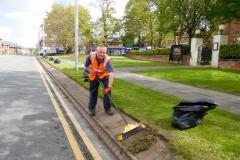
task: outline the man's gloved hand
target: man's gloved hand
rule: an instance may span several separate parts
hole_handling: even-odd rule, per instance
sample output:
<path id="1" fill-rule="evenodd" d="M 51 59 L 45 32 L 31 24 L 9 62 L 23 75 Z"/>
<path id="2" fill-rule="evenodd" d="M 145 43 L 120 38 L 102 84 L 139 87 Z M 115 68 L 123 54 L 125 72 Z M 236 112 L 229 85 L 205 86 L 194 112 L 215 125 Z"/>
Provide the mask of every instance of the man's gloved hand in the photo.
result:
<path id="1" fill-rule="evenodd" d="M 111 86 L 106 89 L 104 89 L 104 92 L 103 90 L 104 94 L 107 94 L 111 91 L 112 87 Z"/>

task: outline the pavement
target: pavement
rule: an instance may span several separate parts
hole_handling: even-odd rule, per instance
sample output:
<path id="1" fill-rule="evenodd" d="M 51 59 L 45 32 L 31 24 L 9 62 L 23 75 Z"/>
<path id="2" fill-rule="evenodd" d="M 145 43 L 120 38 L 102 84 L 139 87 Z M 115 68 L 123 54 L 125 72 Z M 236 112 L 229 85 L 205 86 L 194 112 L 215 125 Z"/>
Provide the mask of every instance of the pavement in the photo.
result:
<path id="1" fill-rule="evenodd" d="M 135 71 L 146 70 L 160 69 L 175 68 L 193 68 L 190 66 L 148 66 L 144 67 L 137 67 L 115 68 L 114 71 L 114 77 L 133 83 L 159 92 L 178 97 L 185 100 L 192 101 L 198 100 L 201 99 L 209 99 L 215 102 L 219 105 L 218 107 L 226 111 L 238 114 L 240 114 L 240 96 L 235 95 L 212 90 L 199 88 L 191 86 L 165 80 L 156 78 L 148 77 L 146 76 L 133 73 L 131 73 Z M 207 66 L 202 66 L 205 67 L 209 67 Z"/>

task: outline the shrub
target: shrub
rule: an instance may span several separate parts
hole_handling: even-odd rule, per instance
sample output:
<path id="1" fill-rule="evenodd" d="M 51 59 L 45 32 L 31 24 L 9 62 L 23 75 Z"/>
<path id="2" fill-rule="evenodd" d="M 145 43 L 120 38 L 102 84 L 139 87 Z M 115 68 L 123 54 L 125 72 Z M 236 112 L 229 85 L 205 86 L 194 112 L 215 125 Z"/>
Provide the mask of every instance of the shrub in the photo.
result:
<path id="1" fill-rule="evenodd" d="M 220 59 L 240 59 L 240 45 L 221 45 L 220 48 Z"/>
<path id="2" fill-rule="evenodd" d="M 191 46 L 189 45 L 183 45 L 183 54 L 188 55 L 190 54 L 191 50 Z"/>
<path id="3" fill-rule="evenodd" d="M 170 48 L 160 48 L 162 49 L 158 49 L 160 50 L 160 54 L 163 55 L 169 55 L 171 50 Z"/>

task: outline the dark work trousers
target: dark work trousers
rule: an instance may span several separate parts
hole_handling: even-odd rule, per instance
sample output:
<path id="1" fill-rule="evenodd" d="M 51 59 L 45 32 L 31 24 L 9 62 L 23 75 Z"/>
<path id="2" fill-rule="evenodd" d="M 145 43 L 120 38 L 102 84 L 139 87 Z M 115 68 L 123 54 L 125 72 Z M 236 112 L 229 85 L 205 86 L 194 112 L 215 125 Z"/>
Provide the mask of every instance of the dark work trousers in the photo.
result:
<path id="1" fill-rule="evenodd" d="M 88 107 L 90 111 L 95 111 L 97 102 L 98 94 L 99 85 L 100 85 L 99 82 L 97 79 L 92 81 L 90 79 L 90 91 L 89 102 Z M 104 95 L 104 98 L 103 103 L 105 111 L 110 110 L 111 108 L 110 100 L 108 96 L 106 95 Z M 109 79 L 108 75 L 107 77 L 102 78 L 104 79 L 98 79 L 103 83 L 104 87 L 104 88 L 108 88 Z M 102 90 L 104 89 L 100 86 L 101 89 Z M 109 95 L 111 95 L 111 92 L 109 92 Z"/>

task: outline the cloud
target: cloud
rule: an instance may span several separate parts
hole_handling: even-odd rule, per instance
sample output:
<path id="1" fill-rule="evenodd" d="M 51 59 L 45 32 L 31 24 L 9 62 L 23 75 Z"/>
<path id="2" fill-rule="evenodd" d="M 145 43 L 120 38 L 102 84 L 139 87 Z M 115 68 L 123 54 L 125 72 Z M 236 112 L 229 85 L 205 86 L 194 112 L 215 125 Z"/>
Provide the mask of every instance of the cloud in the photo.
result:
<path id="1" fill-rule="evenodd" d="M 36 47 L 38 39 L 38 33 L 40 30 L 40 25 L 42 24 L 43 20 L 46 15 L 46 12 L 50 11 L 51 7 L 55 0 L 2 0 L 0 7 L 0 38 L 4 40 L 16 43 L 19 45 L 27 47 Z M 78 3 L 83 6 L 89 10 L 94 21 L 99 17 L 100 13 L 96 8 L 92 6 L 92 2 L 95 0 L 79 0 Z M 116 0 L 115 7 L 117 12 L 116 15 L 119 18 L 123 16 L 124 8 L 128 0 Z M 65 4 L 70 4 L 74 5 L 75 1 L 71 0 L 56 0 L 57 2 L 61 2 Z"/>
<path id="2" fill-rule="evenodd" d="M 43 19 L 46 14 L 46 12 L 50 10 L 54 0 L 20 0 L 22 1 L 16 0 L 9 0 L 5 1 L 2 1 L 0 7 L 0 37 L 1 39 L 17 43 L 22 46 L 31 47 L 35 47 L 37 42 L 38 36 L 37 38 L 38 34 L 39 27 L 42 22 Z"/>

